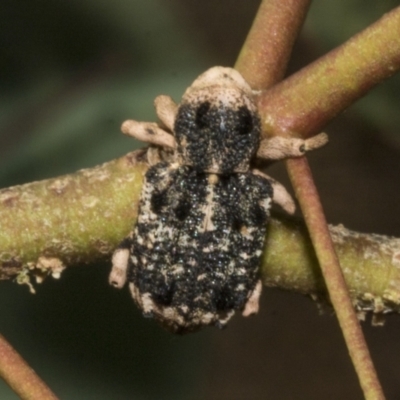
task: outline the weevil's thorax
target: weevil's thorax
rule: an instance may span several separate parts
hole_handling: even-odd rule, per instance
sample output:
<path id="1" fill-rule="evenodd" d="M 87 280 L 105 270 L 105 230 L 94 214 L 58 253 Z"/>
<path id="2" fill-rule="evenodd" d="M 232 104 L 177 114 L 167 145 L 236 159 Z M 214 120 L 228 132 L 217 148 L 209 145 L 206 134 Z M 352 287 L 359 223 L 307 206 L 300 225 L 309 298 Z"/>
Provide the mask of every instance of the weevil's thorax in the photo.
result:
<path id="1" fill-rule="evenodd" d="M 177 149 L 179 164 L 192 166 L 196 170 L 209 173 L 226 174 L 248 171 L 250 162 L 259 145 L 260 129 L 260 120 L 255 106 L 251 98 L 251 90 L 244 81 L 234 81 L 231 76 L 225 75 L 217 79 L 204 81 L 204 77 L 200 77 L 186 92 L 179 107 L 174 128 L 175 137 L 178 145 Z"/>

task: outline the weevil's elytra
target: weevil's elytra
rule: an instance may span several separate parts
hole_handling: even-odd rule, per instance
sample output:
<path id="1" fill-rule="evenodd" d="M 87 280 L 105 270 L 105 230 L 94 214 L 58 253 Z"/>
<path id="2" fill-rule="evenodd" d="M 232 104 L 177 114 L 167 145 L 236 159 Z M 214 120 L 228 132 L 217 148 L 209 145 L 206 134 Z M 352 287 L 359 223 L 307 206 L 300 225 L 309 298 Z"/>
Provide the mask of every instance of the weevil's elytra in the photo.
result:
<path id="1" fill-rule="evenodd" d="M 272 196 L 272 186 L 260 177 L 247 173 L 223 175 L 200 173 L 191 167 L 185 166 L 168 171 L 169 184 L 167 189 L 159 186 L 165 182 L 159 178 L 165 173 L 165 165 L 161 163 L 150 168 L 146 184 L 152 184 L 152 190 L 146 193 L 141 204 L 142 209 L 136 227 L 131 245 L 131 258 L 132 266 L 129 270 L 128 279 L 131 283 L 134 297 L 151 293 L 151 300 L 139 301 L 148 315 L 154 315 L 175 332 L 190 330 L 213 323 L 223 327 L 225 318 L 234 310 L 242 309 L 259 279 L 258 266 L 264 239 L 269 207 L 269 200 Z M 173 318 L 164 321 L 165 314 Z"/>
<path id="2" fill-rule="evenodd" d="M 223 327 L 238 309 L 246 316 L 257 312 L 261 286 L 259 268 L 271 203 L 276 202 L 289 212 L 294 212 L 294 202 L 283 186 L 258 170 L 251 169 L 250 162 L 255 157 L 279 158 L 302 155 L 301 146 L 307 150 L 318 147 L 326 142 L 326 136 L 317 135 L 315 140 L 287 139 L 271 140 L 260 147 L 260 121 L 250 88 L 238 72 L 230 68 L 214 67 L 202 74 L 186 91 L 178 107 L 168 96 L 159 96 L 155 101 L 157 113 L 165 129 L 155 124 L 126 121 L 123 125 L 123 132 L 165 148 L 164 157 L 150 167 L 145 176 L 141 197 L 137 225 L 114 253 L 110 283 L 121 288 L 128 279 L 132 296 L 145 315 L 153 317 L 167 329 L 176 333 L 190 332 L 207 325 Z M 157 159 L 151 150 L 149 160 Z"/>

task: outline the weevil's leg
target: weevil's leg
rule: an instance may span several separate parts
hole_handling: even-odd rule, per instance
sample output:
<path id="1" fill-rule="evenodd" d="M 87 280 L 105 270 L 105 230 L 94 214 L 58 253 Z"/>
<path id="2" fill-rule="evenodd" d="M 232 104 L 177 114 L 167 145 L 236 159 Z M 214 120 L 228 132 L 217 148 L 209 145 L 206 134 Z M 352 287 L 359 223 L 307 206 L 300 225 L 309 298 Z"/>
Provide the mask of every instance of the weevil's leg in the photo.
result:
<path id="1" fill-rule="evenodd" d="M 170 134 L 164 130 L 159 127 L 156 123 L 140 122 L 132 120 L 127 120 L 122 124 L 121 129 L 124 134 L 131 136 L 139 140 L 153 144 L 174 149 L 176 145 L 174 137 Z"/>
<path id="2" fill-rule="evenodd" d="M 255 314 L 258 312 L 259 308 L 259 300 L 262 290 L 262 283 L 259 279 L 255 287 L 242 312 L 242 315 L 246 317 L 250 315 Z"/>
<path id="3" fill-rule="evenodd" d="M 261 176 L 268 180 L 271 184 L 273 188 L 273 202 L 277 204 L 289 214 L 293 214 L 296 208 L 295 203 L 291 195 L 289 194 L 284 186 L 263 172 L 253 168 L 252 172 L 257 175 Z"/>
<path id="4" fill-rule="evenodd" d="M 154 103 L 156 110 L 157 115 L 162 123 L 169 131 L 173 132 L 176 115 L 177 115 L 178 107 L 171 97 L 166 95 L 160 95 L 155 98 Z"/>
<path id="5" fill-rule="evenodd" d="M 125 285 L 127 278 L 128 267 L 129 263 L 130 251 L 131 233 L 119 246 L 114 252 L 112 258 L 112 269 L 109 275 L 109 284 L 117 288 L 121 288 Z"/>
<path id="6" fill-rule="evenodd" d="M 109 275 L 109 284 L 117 288 L 121 288 L 125 285 L 127 278 L 127 274 L 129 254 L 129 249 L 118 248 L 118 249 L 114 251 L 112 259 L 112 269 Z"/>
<path id="7" fill-rule="evenodd" d="M 161 161 L 162 161 L 162 158 L 160 154 L 160 150 L 159 148 L 154 146 L 150 146 L 147 150 L 147 161 L 149 165 L 150 166 L 151 166 L 155 165 Z"/>
<path id="8" fill-rule="evenodd" d="M 292 138 L 286 138 L 278 136 L 268 139 L 262 140 L 256 155 L 258 157 L 270 160 L 278 160 L 291 157 L 299 157 L 303 155 L 307 152 L 318 148 L 324 145 L 328 142 L 328 135 L 325 133 L 321 133 L 308 139 Z"/>
<path id="9" fill-rule="evenodd" d="M 324 132 L 322 132 L 318 134 L 305 140 L 305 150 L 306 152 L 314 150 L 319 148 L 322 147 L 328 143 L 329 139 L 328 134 Z"/>

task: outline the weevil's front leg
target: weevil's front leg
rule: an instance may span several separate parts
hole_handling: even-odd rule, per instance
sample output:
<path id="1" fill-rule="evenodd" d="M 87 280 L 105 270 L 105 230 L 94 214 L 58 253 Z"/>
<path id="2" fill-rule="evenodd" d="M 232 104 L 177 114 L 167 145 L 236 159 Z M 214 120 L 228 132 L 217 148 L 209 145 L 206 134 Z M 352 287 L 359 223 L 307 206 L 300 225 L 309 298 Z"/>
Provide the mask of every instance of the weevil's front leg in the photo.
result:
<path id="1" fill-rule="evenodd" d="M 250 315 L 258 313 L 259 309 L 259 300 L 262 290 L 262 283 L 259 279 L 250 297 L 246 303 L 242 313 L 243 316 L 246 317 Z"/>
<path id="2" fill-rule="evenodd" d="M 261 176 L 269 181 L 273 188 L 273 196 L 272 201 L 280 206 L 285 211 L 290 214 L 294 214 L 296 208 L 295 203 L 292 197 L 288 192 L 284 186 L 277 181 L 261 171 L 253 168 L 252 172 L 257 175 Z"/>
<path id="3" fill-rule="evenodd" d="M 156 145 L 173 149 L 176 147 L 176 143 L 174 137 L 170 134 L 164 130 L 159 127 L 156 123 L 140 122 L 133 120 L 127 120 L 122 124 L 121 129 L 124 134 L 131 136 L 139 140 Z"/>
<path id="4" fill-rule="evenodd" d="M 326 133 L 321 133 L 308 139 L 292 138 L 286 138 L 278 136 L 262 140 L 256 155 L 258 157 L 270 160 L 278 160 L 286 158 L 303 156 L 307 152 L 323 146 L 328 142 L 328 137 Z"/>
<path id="5" fill-rule="evenodd" d="M 162 123 L 169 131 L 173 132 L 174 128 L 174 125 L 178 109 L 177 105 L 170 96 L 164 95 L 160 95 L 155 98 L 154 103 L 157 115 Z"/>

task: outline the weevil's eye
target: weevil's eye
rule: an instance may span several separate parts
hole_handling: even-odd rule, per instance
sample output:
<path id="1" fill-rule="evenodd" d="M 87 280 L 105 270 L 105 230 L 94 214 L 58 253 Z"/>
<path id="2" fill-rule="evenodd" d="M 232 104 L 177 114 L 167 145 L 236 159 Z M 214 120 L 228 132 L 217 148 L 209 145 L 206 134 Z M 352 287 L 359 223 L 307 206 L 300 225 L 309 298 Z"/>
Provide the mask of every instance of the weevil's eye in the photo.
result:
<path id="1" fill-rule="evenodd" d="M 249 110 L 246 106 L 243 106 L 239 108 L 238 112 L 239 116 L 238 129 L 238 133 L 241 135 L 249 134 L 253 129 L 253 119 L 251 114 Z"/>
<path id="2" fill-rule="evenodd" d="M 203 102 L 198 108 L 196 112 L 195 123 L 198 128 L 203 128 L 208 125 L 207 117 L 206 115 L 210 108 L 210 102 Z"/>

